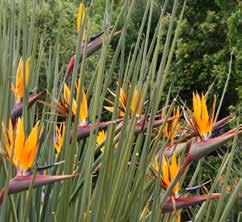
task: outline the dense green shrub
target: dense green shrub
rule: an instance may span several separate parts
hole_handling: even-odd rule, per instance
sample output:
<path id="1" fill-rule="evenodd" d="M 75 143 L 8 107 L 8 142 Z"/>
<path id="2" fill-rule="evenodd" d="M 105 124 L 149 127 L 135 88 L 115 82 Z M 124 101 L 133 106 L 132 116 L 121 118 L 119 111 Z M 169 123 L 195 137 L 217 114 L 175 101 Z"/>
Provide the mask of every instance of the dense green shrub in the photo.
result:
<path id="1" fill-rule="evenodd" d="M 172 65 L 170 71 L 169 85 L 173 83 L 173 89 L 172 94 L 175 95 L 178 91 L 182 94 L 184 99 L 190 101 L 192 91 L 195 89 L 199 91 L 205 92 L 213 81 L 215 81 L 212 93 L 221 95 L 227 76 L 231 50 L 234 49 L 234 61 L 232 69 L 232 73 L 230 81 L 223 105 L 226 108 L 230 106 L 238 104 L 239 92 L 239 85 L 241 85 L 241 64 L 241 41 L 239 37 L 241 34 L 239 27 L 241 27 L 241 14 L 238 9 L 237 1 L 212 1 L 208 0 L 204 1 L 199 0 L 193 1 L 188 0 L 186 11 L 182 24 L 182 32 L 178 41 Z M 44 43 L 45 57 L 47 59 L 50 51 L 49 47 L 59 42 L 60 66 L 65 68 L 70 58 L 75 53 L 75 46 L 77 39 L 75 19 L 79 1 L 63 1 L 55 0 L 53 1 L 44 1 L 38 5 L 36 24 L 39 30 L 40 34 L 39 38 L 43 39 Z M 128 57 L 128 53 L 134 44 L 141 24 L 145 7 L 146 1 L 142 0 L 136 6 L 127 30 L 126 43 L 126 60 Z M 105 1 L 99 1 L 90 9 L 89 26 L 89 36 L 93 36 L 103 30 L 103 12 L 105 9 Z M 156 27 L 158 21 L 161 8 L 161 1 L 155 0 L 153 7 L 153 17 L 151 27 L 151 39 Z M 91 77 L 95 71 L 97 60 L 99 53 L 97 53 L 88 60 L 85 73 Z M 121 9 L 122 5 L 122 1 L 117 1 L 113 11 L 113 21 L 115 21 Z M 109 58 L 113 56 L 112 49 L 117 45 L 117 40 L 114 40 L 110 49 Z M 163 21 L 166 28 L 169 21 L 170 14 L 166 14 Z M 164 41 L 166 30 L 161 34 Z M 123 27 L 123 23 L 120 21 L 119 28 Z M 163 48 L 161 45 L 160 54 L 161 58 Z M 168 4 L 170 13 L 172 4 Z M 228 113 L 229 109 L 224 109 L 224 113 Z M 27 2 L 32 5 L 32 0 Z M 31 10 L 27 13 L 31 16 Z M 113 80 L 115 83 L 115 76 Z"/>

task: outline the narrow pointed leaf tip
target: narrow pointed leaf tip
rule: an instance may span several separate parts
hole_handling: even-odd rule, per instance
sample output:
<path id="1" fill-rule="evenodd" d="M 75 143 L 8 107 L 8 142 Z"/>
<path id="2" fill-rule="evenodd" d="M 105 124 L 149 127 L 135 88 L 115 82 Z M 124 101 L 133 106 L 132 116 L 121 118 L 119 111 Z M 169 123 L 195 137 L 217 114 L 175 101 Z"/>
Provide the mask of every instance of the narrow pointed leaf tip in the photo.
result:
<path id="1" fill-rule="evenodd" d="M 13 128 L 11 121 L 9 121 L 9 128 L 7 131 L 4 126 L 2 131 L 3 139 L 6 148 L 7 154 L 8 159 L 12 162 L 19 171 L 25 171 L 32 167 L 34 159 L 38 149 L 39 143 L 40 122 L 38 121 L 34 127 L 32 129 L 28 137 L 25 135 L 23 119 L 19 118 L 17 121 L 17 125 L 15 131 Z"/>
<path id="2" fill-rule="evenodd" d="M 29 58 L 25 61 L 24 62 L 22 58 L 20 58 L 16 74 L 16 77 L 15 84 L 12 84 L 12 90 L 17 100 L 21 100 L 23 98 L 24 94 L 24 86 L 28 86 L 27 85 L 29 81 L 29 70 L 30 58 Z M 24 73 L 25 75 L 25 85 L 24 82 Z"/>
<path id="3" fill-rule="evenodd" d="M 214 118 L 215 109 L 216 99 L 214 99 L 214 100 L 210 114 L 208 114 L 207 106 L 205 97 L 202 93 L 201 97 L 198 93 L 193 93 L 193 119 L 193 126 L 198 135 L 199 136 L 204 139 L 208 138 L 212 131 L 212 129 Z"/>

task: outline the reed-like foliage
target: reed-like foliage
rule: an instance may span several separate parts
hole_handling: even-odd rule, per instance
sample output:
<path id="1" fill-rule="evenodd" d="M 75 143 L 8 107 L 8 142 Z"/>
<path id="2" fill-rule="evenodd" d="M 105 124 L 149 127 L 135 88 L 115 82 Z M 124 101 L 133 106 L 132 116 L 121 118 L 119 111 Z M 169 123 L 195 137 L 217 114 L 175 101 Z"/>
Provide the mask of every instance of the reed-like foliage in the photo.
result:
<path id="1" fill-rule="evenodd" d="M 181 94 L 172 99 L 169 92 L 165 91 L 166 82 L 179 35 L 183 16 L 186 11 L 186 0 L 161 1 L 160 5 L 161 11 L 155 34 L 151 36 L 150 29 L 153 16 L 153 0 L 147 0 L 143 18 L 137 38 L 131 51 L 126 50 L 127 32 L 132 13 L 138 1 L 123 0 L 119 16 L 113 17 L 114 1 L 106 0 L 106 7 L 103 13 L 103 33 L 91 39 L 89 32 L 95 0 L 86 8 L 82 3 L 77 11 L 77 28 L 75 53 L 68 64 L 61 64 L 59 35 L 57 31 L 56 44 L 47 48 L 44 34 L 39 34 L 36 22 L 36 10 L 42 7 L 41 1 L 30 1 L 0 0 L 0 101 L 0 120 L 1 124 L 0 155 L 0 221 L 91 221 L 219 221 L 239 221 L 241 212 L 241 151 L 238 140 L 242 130 L 234 114 L 219 120 L 218 118 L 226 88 L 222 95 L 216 95 L 217 99 L 210 113 L 206 98 L 213 95 L 197 93 L 194 88 L 193 108 L 186 105 Z M 161 34 L 164 30 L 163 18 L 168 12 L 168 5 L 172 5 L 168 29 L 161 57 Z M 99 56 L 94 73 L 87 73 L 87 58 L 97 51 Z M 111 62 L 109 56 L 111 42 L 115 37 L 117 44 Z M 235 128 L 229 129 L 223 127 L 230 121 L 234 121 Z M 113 82 L 113 75 L 118 75 L 118 82 Z M 123 25 L 122 29 L 117 28 L 121 21 Z M 227 83 L 230 77 L 232 57 Z M 87 87 L 87 76 L 90 81 Z"/>

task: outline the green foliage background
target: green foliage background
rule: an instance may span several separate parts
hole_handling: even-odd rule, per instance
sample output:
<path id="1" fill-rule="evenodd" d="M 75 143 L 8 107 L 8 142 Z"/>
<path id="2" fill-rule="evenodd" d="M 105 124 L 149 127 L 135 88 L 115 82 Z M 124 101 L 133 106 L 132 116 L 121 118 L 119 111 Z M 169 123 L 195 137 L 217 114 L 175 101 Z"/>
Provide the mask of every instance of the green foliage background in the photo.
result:
<path id="1" fill-rule="evenodd" d="M 189 102 L 194 88 L 200 92 L 205 92 L 214 80 L 214 85 L 212 89 L 213 94 L 221 95 L 227 77 L 230 54 L 233 49 L 234 55 L 234 59 L 232 75 L 224 101 L 221 115 L 228 113 L 230 107 L 233 111 L 235 106 L 239 107 L 239 97 L 242 101 L 242 91 L 241 87 L 242 71 L 242 51 L 241 47 L 242 43 L 242 29 L 241 2 L 234 0 L 230 1 L 192 0 L 188 0 L 185 14 L 182 25 L 182 32 L 179 39 L 170 72 L 167 88 L 173 83 L 173 96 L 179 91 L 183 98 Z M 51 1 L 41 1 L 38 6 L 36 24 L 39 29 L 40 38 L 44 41 L 45 58 L 47 59 L 50 53 L 50 46 L 55 46 L 57 41 L 60 43 L 59 55 L 61 66 L 65 69 L 70 58 L 74 53 L 76 38 L 75 17 L 80 1 L 67 1 L 53 0 Z M 142 19 L 146 2 L 147 1 L 143 0 L 136 3 L 136 10 L 132 16 L 132 21 L 128 28 L 128 36 L 126 42 L 126 48 L 128 53 L 135 41 Z M 89 37 L 97 34 L 103 30 L 103 19 L 105 7 L 105 1 L 101 0 L 95 2 L 89 21 Z M 162 0 L 156 0 L 154 6 L 154 12 L 151 31 L 153 33 L 158 20 Z M 89 59 L 86 75 L 91 76 L 95 69 L 99 51 Z M 116 18 L 121 8 L 122 1 L 116 1 L 116 5 L 113 10 L 113 21 Z M 164 18 L 168 26 L 170 14 L 167 14 Z M 113 51 L 111 47 L 109 56 L 112 57 Z M 117 41 L 112 42 L 114 49 Z M 89 5 L 91 1 L 85 1 L 86 5 Z M 160 57 L 162 56 L 162 48 L 161 46 Z M 27 14 L 31 15 L 30 10 Z M 170 11 L 172 5 L 170 2 Z M 118 25 L 122 27 L 123 23 Z M 164 30 L 164 39 L 166 32 Z"/>
<path id="2" fill-rule="evenodd" d="M 168 82 L 167 88 L 173 83 L 172 94 L 176 95 L 178 90 L 184 99 L 190 102 L 192 92 L 195 90 L 205 93 L 213 81 L 212 94 L 221 95 L 227 77 L 230 55 L 232 49 L 234 60 L 231 77 L 224 101 L 221 116 L 232 110 L 232 112 L 242 99 L 242 70 L 242 28 L 241 2 L 234 0 L 230 1 L 192 0 L 188 0 L 185 14 L 182 25 L 182 31 L 175 51 Z M 50 46 L 55 46 L 56 42 L 60 43 L 59 55 L 60 63 L 63 67 L 63 74 L 70 58 L 74 53 L 76 38 L 75 17 L 80 1 L 72 0 L 66 1 L 55 0 L 51 1 L 43 1 L 38 5 L 36 25 L 40 28 L 41 37 L 44 43 L 45 58 L 47 59 L 51 51 Z M 135 43 L 144 12 L 146 1 L 142 0 L 137 5 L 130 24 L 127 31 L 126 48 L 128 53 Z M 105 0 L 96 1 L 92 10 L 89 22 L 89 37 L 97 34 L 103 30 L 103 13 L 105 9 Z M 99 51 L 95 55 L 88 59 L 88 65 L 85 73 L 91 77 L 95 71 L 96 64 L 98 60 Z M 154 7 L 154 13 L 152 22 L 151 33 L 154 33 L 157 22 L 159 17 L 161 4 L 161 0 L 156 0 Z M 113 9 L 114 21 L 120 11 L 122 6 L 122 1 L 116 1 L 116 5 Z M 113 55 L 113 50 L 118 42 L 114 40 L 110 49 L 110 59 Z M 170 14 L 166 14 L 163 25 L 167 26 L 169 22 Z M 93 4 L 87 0 L 86 5 Z M 170 11 L 173 3 L 169 3 Z M 160 58 L 162 55 L 162 46 L 160 52 Z M 120 29 L 124 24 L 119 24 Z M 163 34 L 165 39 L 166 29 Z M 115 74 L 113 81 L 115 83 Z M 32 12 L 28 12 L 29 16 Z"/>

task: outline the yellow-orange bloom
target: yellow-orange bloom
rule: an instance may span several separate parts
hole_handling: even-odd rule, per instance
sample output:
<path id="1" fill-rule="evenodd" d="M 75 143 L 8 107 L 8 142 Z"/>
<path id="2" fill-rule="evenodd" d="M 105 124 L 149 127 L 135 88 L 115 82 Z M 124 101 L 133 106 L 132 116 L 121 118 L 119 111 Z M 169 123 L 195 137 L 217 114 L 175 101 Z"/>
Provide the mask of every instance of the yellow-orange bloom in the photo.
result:
<path id="1" fill-rule="evenodd" d="M 85 93 L 83 89 L 82 93 L 82 97 L 80 107 L 79 118 L 82 123 L 85 123 L 87 119 L 88 115 L 87 98 Z M 79 92 L 80 87 L 80 83 L 78 81 L 77 88 L 77 99 L 73 98 L 72 105 L 71 109 L 74 115 L 77 115 L 77 104 Z M 70 98 L 71 92 L 69 88 L 65 83 L 64 85 L 64 98 L 66 102 L 70 105 Z"/>
<path id="2" fill-rule="evenodd" d="M 16 74 L 15 86 L 13 83 L 12 86 L 12 91 L 14 92 L 15 96 L 18 100 L 22 99 L 24 95 L 24 65 L 25 67 L 25 85 L 27 85 L 29 80 L 29 70 L 30 58 L 26 59 L 28 60 L 24 62 L 22 58 L 20 58 Z"/>
<path id="3" fill-rule="evenodd" d="M 134 113 L 137 115 L 135 116 L 140 116 L 142 107 L 142 91 L 140 97 L 138 98 L 140 91 L 135 87 L 134 93 L 132 98 L 130 110 L 131 114 L 135 114 Z M 124 117 L 126 112 L 128 99 L 128 95 L 126 91 L 122 88 L 120 89 L 119 100 L 119 115 L 120 117 Z M 114 111 L 114 106 L 105 106 L 104 108 L 109 111 L 112 112 Z M 109 90 L 111 94 L 115 97 L 117 96 L 110 90 Z M 138 106 L 135 113 L 136 104 Z"/>
<path id="4" fill-rule="evenodd" d="M 175 108 L 174 111 L 173 116 L 174 118 L 171 123 L 166 123 L 163 130 L 163 136 L 169 139 L 169 140 L 172 144 L 174 142 L 174 138 L 176 137 L 177 132 L 179 129 L 180 128 L 179 121 L 181 114 L 180 116 L 180 111 L 179 106 L 176 110 Z M 165 117 L 163 113 L 163 118 Z"/>
<path id="5" fill-rule="evenodd" d="M 212 131 L 212 127 L 214 119 L 215 107 L 216 100 L 214 98 L 214 100 L 212 108 L 210 115 L 208 113 L 205 96 L 202 94 L 201 98 L 198 93 L 193 93 L 193 112 L 194 110 L 193 116 L 193 120 L 195 129 L 198 131 L 199 135 L 203 138 L 205 138 L 210 135 Z"/>
<path id="6" fill-rule="evenodd" d="M 177 161 L 175 154 L 174 153 L 171 159 L 171 163 L 169 163 L 167 159 L 163 154 L 162 161 L 162 165 L 160 168 L 159 163 L 157 158 L 156 158 L 153 164 L 153 168 L 152 168 L 155 175 L 158 176 L 158 174 L 161 168 L 161 178 L 160 183 L 162 187 L 166 190 L 169 186 L 175 177 L 180 167 Z M 173 189 L 173 190 L 172 194 L 175 196 L 178 194 L 179 190 L 179 182 L 177 182 Z"/>
<path id="7" fill-rule="evenodd" d="M 104 131 L 105 130 L 101 130 L 101 132 L 100 130 L 97 136 L 96 141 L 97 145 L 98 145 L 102 144 L 105 140 L 106 139 L 106 135 Z M 104 151 L 104 147 L 103 145 L 100 149 L 103 154 Z"/>
<path id="8" fill-rule="evenodd" d="M 59 127 L 57 125 L 56 128 L 56 133 L 54 143 L 55 148 L 58 154 L 60 152 L 63 145 L 64 139 L 66 128 L 65 123 L 61 123 Z"/>
<path id="9" fill-rule="evenodd" d="M 38 121 L 31 131 L 28 137 L 26 136 L 25 136 L 23 119 L 19 118 L 17 122 L 16 129 L 15 133 L 10 119 L 9 124 L 9 128 L 7 132 L 6 131 L 4 127 L 2 132 L 3 138 L 4 143 L 6 148 L 8 157 L 16 167 L 17 169 L 22 170 L 26 170 L 32 167 L 34 159 L 36 155 L 38 148 L 39 142 L 39 138 L 40 126 Z"/>

